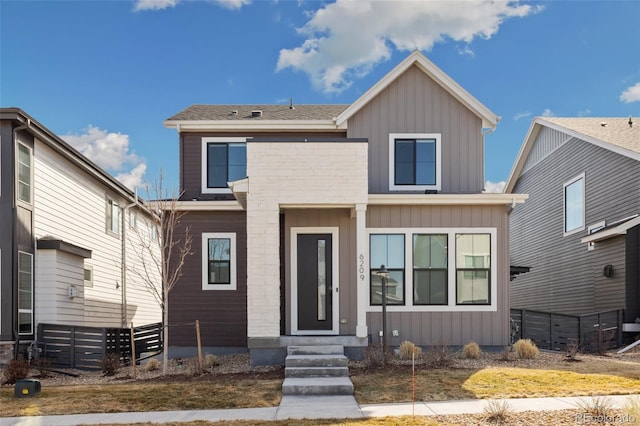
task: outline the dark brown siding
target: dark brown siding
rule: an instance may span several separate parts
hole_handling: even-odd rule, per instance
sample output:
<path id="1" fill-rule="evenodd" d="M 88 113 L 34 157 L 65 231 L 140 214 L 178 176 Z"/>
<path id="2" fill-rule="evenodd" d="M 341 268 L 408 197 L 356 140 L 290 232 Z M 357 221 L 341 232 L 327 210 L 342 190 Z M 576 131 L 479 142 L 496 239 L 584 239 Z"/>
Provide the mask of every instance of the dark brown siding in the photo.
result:
<path id="1" fill-rule="evenodd" d="M 628 230 L 626 238 L 626 297 L 625 322 L 634 322 L 637 317 L 640 317 L 640 225 Z"/>
<path id="2" fill-rule="evenodd" d="M 201 147 L 202 137 L 266 137 L 275 138 L 279 137 L 288 138 L 302 137 L 309 138 L 341 138 L 346 137 L 346 132 L 288 132 L 273 133 L 269 132 L 226 132 L 222 133 L 182 133 L 180 136 L 180 142 L 181 168 L 180 172 L 181 186 L 183 193 L 182 200 L 198 199 L 203 200 L 226 199 L 233 199 L 232 195 L 220 194 L 201 194 Z"/>
<path id="3" fill-rule="evenodd" d="M 0 260 L 0 341 L 13 341 L 13 299 L 14 244 L 12 236 L 15 218 L 13 209 L 14 191 L 13 123 L 8 120 L 3 120 L 0 127 L 0 191 L 0 250 L 2 254 Z"/>
<path id="4" fill-rule="evenodd" d="M 169 345 L 196 347 L 195 321 L 200 320 L 202 345 L 206 347 L 247 347 L 247 287 L 246 273 L 247 267 L 246 214 L 242 212 L 190 212 L 182 218 L 180 236 L 184 235 L 184 229 L 187 225 L 193 239 L 192 246 L 193 254 L 186 259 L 182 277 L 169 294 Z M 229 291 L 213 290 L 202 290 L 202 234 L 211 232 L 236 232 L 237 265 L 237 289 Z"/>

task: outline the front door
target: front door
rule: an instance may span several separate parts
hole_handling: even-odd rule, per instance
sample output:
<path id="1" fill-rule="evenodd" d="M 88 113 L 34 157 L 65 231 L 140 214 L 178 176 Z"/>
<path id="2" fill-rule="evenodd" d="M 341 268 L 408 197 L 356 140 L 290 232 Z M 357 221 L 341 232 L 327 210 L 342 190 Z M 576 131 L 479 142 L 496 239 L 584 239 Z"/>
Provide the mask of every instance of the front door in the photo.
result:
<path id="1" fill-rule="evenodd" d="M 297 309 L 293 313 L 297 318 L 297 332 L 303 334 L 307 331 L 311 334 L 318 334 L 324 332 L 330 334 L 334 330 L 333 307 L 333 269 L 332 234 L 312 234 L 298 233 L 296 237 L 297 253 L 295 285 L 297 285 Z"/>

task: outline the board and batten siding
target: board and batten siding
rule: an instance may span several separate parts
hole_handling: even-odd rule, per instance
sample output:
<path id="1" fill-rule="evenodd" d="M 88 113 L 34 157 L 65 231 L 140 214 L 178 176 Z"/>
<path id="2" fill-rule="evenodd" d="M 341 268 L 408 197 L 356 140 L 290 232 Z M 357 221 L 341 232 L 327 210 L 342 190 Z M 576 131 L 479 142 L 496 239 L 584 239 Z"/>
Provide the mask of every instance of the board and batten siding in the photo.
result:
<path id="1" fill-rule="evenodd" d="M 604 220 L 608 223 L 628 217 L 640 211 L 640 162 L 628 158 L 586 142 L 573 138 L 556 149 L 519 177 L 514 189 L 514 193 L 526 193 L 530 195 L 525 205 L 516 207 L 510 216 L 511 234 L 511 265 L 531 267 L 530 272 L 517 276 L 511 284 L 511 303 L 513 308 L 522 308 L 569 314 L 579 314 L 593 312 L 603 306 L 612 307 L 624 307 L 624 285 L 611 285 L 619 279 L 614 276 L 606 285 L 608 292 L 606 299 L 599 300 L 602 296 L 600 279 L 596 279 L 606 264 L 616 264 L 623 255 L 624 245 L 619 243 L 615 249 L 602 242 L 596 242 L 594 251 L 587 251 L 587 245 L 579 241 L 587 235 L 587 227 Z M 585 174 L 586 210 L 585 230 L 564 237 L 564 204 L 563 184 L 583 173 Z"/>
<path id="2" fill-rule="evenodd" d="M 202 137 L 263 137 L 276 138 L 280 137 L 285 138 L 341 138 L 346 137 L 344 131 L 340 132 L 218 132 L 196 133 L 180 133 L 180 185 L 183 192 L 181 200 L 191 200 L 195 198 L 201 200 L 226 199 L 234 199 L 230 194 L 201 194 L 202 182 L 201 183 L 202 164 Z"/>
<path id="3" fill-rule="evenodd" d="M 160 321 L 160 309 L 150 293 L 134 302 L 128 303 L 128 315 L 123 319 L 122 310 L 123 289 L 121 266 L 121 237 L 106 232 L 106 197 L 109 196 L 123 206 L 127 203 L 73 164 L 56 153 L 46 145 L 36 140 L 34 152 L 34 233 L 36 238 L 50 236 L 92 251 L 91 258 L 86 260 L 84 264 L 93 266 L 93 286 L 84 289 L 84 321 L 82 325 L 100 327 L 120 327 L 123 323 L 146 324 Z M 129 274 L 127 280 L 127 288 L 131 289 L 136 286 L 137 279 Z M 40 282 L 36 286 L 36 298 L 39 287 L 53 284 Z M 138 306 L 143 305 L 143 309 L 138 310 Z"/>
<path id="4" fill-rule="evenodd" d="M 189 212 L 183 216 L 175 235 L 180 239 L 184 238 L 185 228 L 189 226 L 189 232 L 192 237 L 191 255 L 186 257 L 182 275 L 169 294 L 169 346 L 195 348 L 197 345 L 195 327 L 195 321 L 199 319 L 202 344 L 205 348 L 226 347 L 247 348 L 247 252 L 246 215 L 245 211 L 217 212 Z M 237 286 L 236 290 L 202 290 L 202 270 L 207 266 L 202 264 L 202 233 L 236 233 L 236 258 Z"/>
<path id="5" fill-rule="evenodd" d="M 508 217 L 505 206 L 417 206 L 369 206 L 367 212 L 367 228 L 446 228 L 492 227 L 497 229 L 497 251 L 496 255 L 498 273 L 497 280 L 496 311 L 480 312 L 388 312 L 387 326 L 389 330 L 399 330 L 399 337 L 390 337 L 389 344 L 396 346 L 406 339 L 422 346 L 447 345 L 461 346 L 472 340 L 483 346 L 504 346 L 509 344 L 510 328 L 509 322 Z M 381 326 L 381 312 L 369 312 L 366 318 L 371 336 L 378 336 Z"/>
<path id="6" fill-rule="evenodd" d="M 481 119 L 414 65 L 398 78 L 348 120 L 347 136 L 351 138 L 369 138 L 369 193 L 389 193 L 389 133 L 440 133 L 442 149 L 442 193 L 480 193 L 484 185 L 484 168 L 483 164 L 484 152 Z"/>
<path id="7" fill-rule="evenodd" d="M 356 227 L 355 218 L 351 218 L 350 209 L 285 209 L 285 260 L 285 329 L 287 334 L 291 334 L 291 302 L 290 298 L 291 290 L 291 227 L 339 227 L 339 242 L 337 246 L 339 251 L 339 312 L 340 326 L 339 331 L 340 335 L 355 335 L 356 331 L 357 312 L 356 263 Z"/>

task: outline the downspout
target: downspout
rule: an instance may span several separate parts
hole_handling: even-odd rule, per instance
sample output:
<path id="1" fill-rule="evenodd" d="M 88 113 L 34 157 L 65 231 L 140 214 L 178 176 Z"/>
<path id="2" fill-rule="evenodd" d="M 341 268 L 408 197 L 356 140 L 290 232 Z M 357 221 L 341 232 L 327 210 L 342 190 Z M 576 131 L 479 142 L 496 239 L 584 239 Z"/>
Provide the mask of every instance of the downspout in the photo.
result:
<path id="1" fill-rule="evenodd" d="M 18 359 L 18 355 L 20 338 L 18 324 L 18 317 L 17 313 L 18 303 L 17 277 L 13 275 L 17 269 L 17 248 L 15 244 L 16 238 L 16 234 L 17 212 L 15 184 L 16 168 L 16 149 L 17 133 L 25 129 L 30 128 L 31 123 L 28 117 L 26 124 L 17 127 L 13 129 L 12 159 L 14 166 L 13 173 L 14 185 L 12 185 L 13 213 L 12 240 L 13 244 L 12 252 L 12 290 L 16 290 L 13 294 L 12 330 L 15 343 L 14 344 L 14 359 Z M 33 274 L 34 286 L 35 289 L 35 270 Z M 35 252 L 33 263 L 35 269 Z M 34 300 L 32 302 L 32 309 L 35 305 Z"/>
<path id="2" fill-rule="evenodd" d="M 127 244 L 126 235 L 127 226 L 126 221 L 127 214 L 130 208 L 138 204 L 137 189 L 136 189 L 133 202 L 127 205 L 122 208 L 122 218 L 121 220 L 122 224 L 121 263 L 121 271 L 122 291 L 121 295 L 122 299 L 121 304 L 121 317 L 122 327 L 125 328 L 128 326 L 128 311 L 126 291 L 127 285 L 127 253 L 126 248 Z"/>

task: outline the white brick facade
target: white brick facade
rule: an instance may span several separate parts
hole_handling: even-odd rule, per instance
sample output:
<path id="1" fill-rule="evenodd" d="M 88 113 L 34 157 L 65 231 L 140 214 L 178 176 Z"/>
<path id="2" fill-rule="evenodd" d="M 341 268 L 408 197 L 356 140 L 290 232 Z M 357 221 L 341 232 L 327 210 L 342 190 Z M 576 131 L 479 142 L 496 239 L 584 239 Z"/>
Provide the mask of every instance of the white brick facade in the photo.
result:
<path id="1" fill-rule="evenodd" d="M 308 206 L 337 205 L 351 206 L 368 203 L 368 146 L 366 142 L 247 142 L 247 173 L 249 180 L 249 189 L 247 195 L 247 266 L 248 337 L 272 337 L 280 335 L 280 305 L 279 210 L 281 205 Z"/>

